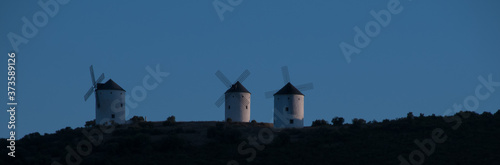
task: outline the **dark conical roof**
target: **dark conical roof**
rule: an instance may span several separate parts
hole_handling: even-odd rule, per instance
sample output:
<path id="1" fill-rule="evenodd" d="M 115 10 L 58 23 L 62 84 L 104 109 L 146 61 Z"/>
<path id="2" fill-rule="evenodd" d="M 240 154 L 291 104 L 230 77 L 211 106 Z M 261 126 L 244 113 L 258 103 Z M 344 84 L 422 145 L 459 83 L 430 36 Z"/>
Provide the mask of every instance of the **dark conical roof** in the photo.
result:
<path id="1" fill-rule="evenodd" d="M 97 89 L 95 90 L 119 90 L 126 91 L 122 88 L 116 83 L 111 79 L 109 79 L 106 83 L 102 84 L 103 83 L 98 83 L 97 85 Z"/>
<path id="2" fill-rule="evenodd" d="M 289 82 L 290 83 L 288 83 L 282 88 L 277 92 L 273 95 L 285 95 L 290 94 L 305 95 L 303 94 L 295 87 Z"/>
<path id="3" fill-rule="evenodd" d="M 225 93 L 238 92 L 242 92 L 251 93 L 238 81 L 230 87 Z"/>

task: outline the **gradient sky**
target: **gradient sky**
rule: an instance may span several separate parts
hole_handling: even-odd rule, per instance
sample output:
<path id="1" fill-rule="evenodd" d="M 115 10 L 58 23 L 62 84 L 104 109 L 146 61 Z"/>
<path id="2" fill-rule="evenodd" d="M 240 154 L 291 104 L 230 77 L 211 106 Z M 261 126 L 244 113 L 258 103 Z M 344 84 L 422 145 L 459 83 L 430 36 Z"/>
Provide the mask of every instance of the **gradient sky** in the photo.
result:
<path id="1" fill-rule="evenodd" d="M 85 103 L 83 96 L 91 85 L 89 66 L 93 63 L 96 74 L 105 73 L 107 79 L 111 78 L 130 94 L 133 88 L 142 84 L 143 77 L 147 75 L 146 67 L 160 65 L 161 70 L 171 73 L 157 88 L 147 93 L 147 98 L 134 109 L 129 109 L 128 119 L 135 115 L 144 116 L 151 121 L 161 121 L 174 114 L 178 121 L 211 121 L 224 119 L 224 107 L 217 108 L 214 103 L 226 88 L 213 73 L 220 69 L 232 82 L 247 68 L 252 74 L 242 83 L 252 94 L 251 118 L 261 122 L 272 122 L 273 99 L 266 99 L 264 93 L 284 86 L 280 68 L 288 65 L 292 84 L 314 83 L 314 89 L 305 91 L 305 125 L 310 125 L 314 119 L 325 119 L 329 121 L 336 116 L 341 116 L 350 122 L 352 118 L 362 118 L 368 121 L 404 117 L 408 112 L 440 115 L 455 103 L 462 103 L 467 96 L 472 95 L 479 82 L 477 77 L 492 74 L 495 81 L 500 81 L 500 2 L 495 0 L 474 1 L 470 0 L 447 1 L 401 0 L 403 11 L 393 16 L 390 24 L 382 30 L 359 55 L 353 55 L 351 63 L 347 63 L 339 47 L 342 41 L 353 45 L 354 26 L 364 27 L 367 22 L 374 20 L 369 11 L 386 9 L 389 0 L 375 1 L 364 0 L 346 1 L 303 1 L 293 0 L 262 1 L 245 0 L 232 11 L 224 13 L 224 21 L 220 20 L 211 1 L 188 0 L 176 1 L 90 1 L 72 1 L 60 7 L 58 13 L 25 44 L 20 44 L 17 61 L 17 90 L 18 106 L 16 130 L 19 138 L 30 132 L 51 133 L 67 126 L 82 127 L 86 121 L 95 119 L 94 96 Z M 21 36 L 22 16 L 31 21 L 34 13 L 42 10 L 35 1 L 23 1 L 7 0 L 0 3 L 0 48 L 3 54 L 3 75 L 7 77 L 7 53 L 13 50 L 7 35 L 10 31 Z M 500 89 L 486 100 L 480 102 L 478 113 L 485 111 L 496 112 L 500 107 Z M 2 124 L 0 137 L 7 137 L 8 112 L 3 111 L 0 115 Z M 7 101 L 7 91 L 3 92 L 2 99 Z"/>

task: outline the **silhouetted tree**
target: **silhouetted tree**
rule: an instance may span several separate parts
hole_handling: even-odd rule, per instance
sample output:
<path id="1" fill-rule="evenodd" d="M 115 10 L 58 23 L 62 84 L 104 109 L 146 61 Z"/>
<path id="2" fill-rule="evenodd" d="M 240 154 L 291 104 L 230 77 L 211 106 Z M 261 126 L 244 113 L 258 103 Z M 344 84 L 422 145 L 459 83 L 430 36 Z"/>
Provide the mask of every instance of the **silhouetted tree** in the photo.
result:
<path id="1" fill-rule="evenodd" d="M 344 122 L 344 118 L 342 117 L 334 117 L 332 120 L 333 127 L 334 126 L 342 126 Z"/>
<path id="2" fill-rule="evenodd" d="M 166 121 L 163 122 L 164 127 L 165 126 L 168 126 L 175 125 L 176 122 L 175 117 L 176 116 L 171 115 L 173 116 L 168 117 Z"/>
<path id="3" fill-rule="evenodd" d="M 94 120 L 86 121 L 85 126 L 87 128 L 92 127 L 96 125 L 95 118 Z"/>
<path id="4" fill-rule="evenodd" d="M 132 121 L 133 123 L 144 122 L 145 121 L 144 118 L 145 117 L 139 116 L 134 116 L 129 120 Z"/>
<path id="5" fill-rule="evenodd" d="M 363 119 L 354 118 L 353 120 L 352 118 L 352 125 L 356 128 L 362 127 L 361 126 L 366 124 L 366 121 Z"/>
<path id="6" fill-rule="evenodd" d="M 496 117 L 500 117 L 500 108 L 496 113 L 494 113 L 495 118 Z"/>
<path id="7" fill-rule="evenodd" d="M 414 119 L 414 116 L 412 112 L 408 112 L 407 117 L 407 119 L 412 120 Z"/>
<path id="8" fill-rule="evenodd" d="M 312 127 L 319 126 L 330 125 L 323 119 L 319 120 L 316 120 L 312 122 Z"/>
<path id="9" fill-rule="evenodd" d="M 482 113 L 481 116 L 483 119 L 492 118 L 493 116 L 494 115 L 490 113 L 492 112 L 486 112 L 486 111 Z"/>

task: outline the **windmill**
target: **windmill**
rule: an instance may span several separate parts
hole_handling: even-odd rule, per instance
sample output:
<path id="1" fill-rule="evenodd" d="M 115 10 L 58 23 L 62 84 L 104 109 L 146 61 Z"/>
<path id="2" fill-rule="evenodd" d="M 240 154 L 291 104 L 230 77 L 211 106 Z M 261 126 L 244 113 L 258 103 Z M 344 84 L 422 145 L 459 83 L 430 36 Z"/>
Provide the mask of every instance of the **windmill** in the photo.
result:
<path id="1" fill-rule="evenodd" d="M 228 89 L 231 88 L 232 84 L 228 79 L 222 72 L 218 70 L 215 74 L 222 82 Z M 245 70 L 238 78 L 234 83 L 238 82 L 243 82 L 250 74 L 251 73 L 247 70 Z M 222 94 L 219 98 L 215 103 L 216 106 L 219 107 L 221 106 L 225 99 L 225 94 Z"/>
<path id="2" fill-rule="evenodd" d="M 104 78 L 104 73 L 101 74 L 97 80 L 97 81 L 95 80 L 93 67 L 91 64 L 90 69 L 90 71 L 92 83 L 92 85 L 88 91 L 84 96 L 84 100 L 87 101 L 91 94 L 94 93 L 97 88 L 97 84 L 102 82 L 103 81 L 105 77 Z M 99 101 L 97 93 L 96 94 L 96 104 L 99 104 Z"/>
<path id="3" fill-rule="evenodd" d="M 290 82 L 290 75 L 287 66 L 284 66 L 281 68 L 282 72 L 283 80 L 285 85 Z M 307 83 L 305 84 L 297 85 L 296 88 L 301 91 L 305 91 L 313 89 L 314 87 L 313 83 Z M 278 92 L 278 90 L 275 90 L 271 91 L 265 92 L 265 97 L 268 98 L 272 98 L 274 93 Z"/>

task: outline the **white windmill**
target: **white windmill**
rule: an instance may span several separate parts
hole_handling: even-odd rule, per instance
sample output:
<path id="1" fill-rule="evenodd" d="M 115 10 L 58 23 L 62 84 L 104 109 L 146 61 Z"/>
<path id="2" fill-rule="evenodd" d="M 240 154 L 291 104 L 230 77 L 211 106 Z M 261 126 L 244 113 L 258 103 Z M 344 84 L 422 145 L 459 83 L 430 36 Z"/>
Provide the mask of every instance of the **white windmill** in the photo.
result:
<path id="1" fill-rule="evenodd" d="M 89 98 L 92 93 L 95 93 L 96 101 L 95 107 L 96 117 L 96 124 L 109 124 L 111 121 L 118 124 L 123 124 L 126 122 L 125 117 L 125 92 L 127 92 L 112 80 L 110 79 L 105 83 L 101 83 L 104 78 L 104 74 L 101 74 L 97 80 L 95 80 L 93 67 L 91 64 L 90 68 L 90 72 L 92 81 L 92 85 L 88 91 L 84 96 L 85 102 Z"/>
<path id="2" fill-rule="evenodd" d="M 271 91 L 265 93 L 267 99 L 274 96 L 274 113 L 273 122 L 275 128 L 299 128 L 303 127 L 304 119 L 304 94 L 301 93 L 301 91 L 309 90 L 314 88 L 312 83 L 303 84 L 296 87 L 290 83 L 290 78 L 288 70 L 288 67 L 285 66 L 281 68 L 284 82 L 285 85 L 279 90 Z"/>
<path id="3" fill-rule="evenodd" d="M 225 84 L 228 89 L 216 102 L 216 106 L 220 107 L 223 102 L 225 103 L 225 120 L 230 119 L 235 122 L 250 122 L 250 109 L 251 93 L 240 83 L 243 81 L 251 74 L 248 70 L 245 70 L 236 81 L 234 84 L 231 84 L 229 80 L 219 71 L 216 72 L 216 76 Z"/>

